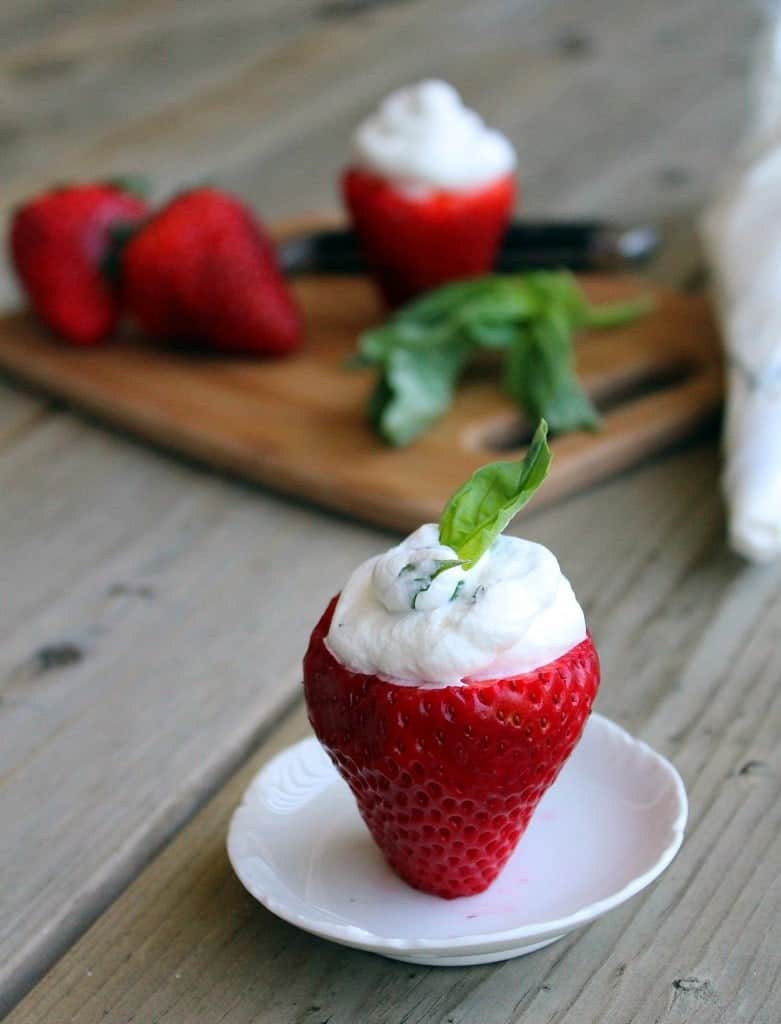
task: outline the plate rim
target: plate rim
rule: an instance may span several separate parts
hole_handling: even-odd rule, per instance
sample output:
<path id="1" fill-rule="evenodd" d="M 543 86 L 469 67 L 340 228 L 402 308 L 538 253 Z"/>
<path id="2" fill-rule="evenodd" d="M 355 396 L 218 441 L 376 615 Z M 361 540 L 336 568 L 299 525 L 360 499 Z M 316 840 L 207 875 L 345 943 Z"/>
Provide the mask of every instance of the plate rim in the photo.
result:
<path id="1" fill-rule="evenodd" d="M 333 923 L 290 910 L 287 904 L 270 893 L 267 888 L 251 889 L 243 876 L 235 846 L 243 818 L 249 811 L 249 799 L 262 780 L 281 760 L 315 747 L 325 753 L 315 736 L 307 736 L 286 747 L 262 765 L 250 781 L 231 817 L 227 835 L 228 858 L 238 879 L 251 896 L 282 920 L 314 935 L 345 945 L 377 952 L 400 952 L 418 953 L 434 957 L 451 953 L 455 950 L 488 952 L 512 949 L 539 939 L 561 936 L 587 924 L 630 899 L 657 879 L 674 859 L 682 844 L 688 817 L 688 797 L 680 774 L 669 759 L 604 715 L 592 711 L 585 728 L 592 722 L 661 765 L 671 780 L 677 804 L 677 814 L 670 826 L 671 839 L 651 866 L 611 894 L 559 918 L 527 924 L 502 931 L 479 933 L 447 939 L 420 938 L 414 939 L 382 935 L 357 925 Z M 336 782 L 339 778 L 336 769 L 329 763 Z"/>

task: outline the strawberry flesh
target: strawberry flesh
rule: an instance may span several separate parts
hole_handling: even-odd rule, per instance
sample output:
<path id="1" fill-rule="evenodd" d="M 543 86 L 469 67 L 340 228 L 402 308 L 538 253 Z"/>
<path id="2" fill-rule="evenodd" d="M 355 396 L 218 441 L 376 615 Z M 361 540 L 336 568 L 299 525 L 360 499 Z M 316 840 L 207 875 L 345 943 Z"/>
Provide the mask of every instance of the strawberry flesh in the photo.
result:
<path id="1" fill-rule="evenodd" d="M 107 338 L 115 326 L 121 310 L 120 295 L 103 274 L 103 264 L 111 245 L 113 229 L 139 223 L 148 213 L 148 206 L 142 199 L 112 184 L 83 184 L 52 190 L 25 203 L 14 215 L 10 236 L 10 248 L 13 264 L 35 312 L 48 327 L 65 341 L 78 346 L 94 345 Z"/>
<path id="2" fill-rule="evenodd" d="M 355 796 L 362 817 L 391 867 L 411 886 L 447 899 L 476 894 L 488 888 L 513 852 L 543 794 L 550 787 L 581 736 L 599 685 L 599 661 L 590 636 L 550 664 L 517 676 L 456 686 L 425 688 L 393 684 L 374 676 L 352 672 L 334 658 L 325 642 L 337 598 L 333 599 L 313 632 L 304 661 L 304 686 L 309 719 L 314 731 Z"/>
<path id="3" fill-rule="evenodd" d="M 421 293 L 450 281 L 487 273 L 492 269 L 503 233 L 508 223 L 515 201 L 516 190 L 513 176 L 508 175 L 487 186 L 462 192 L 437 191 L 421 196 L 405 193 L 380 177 L 359 169 L 349 168 L 342 177 L 343 195 L 368 263 L 385 298 L 392 305 L 397 305 Z"/>
<path id="4" fill-rule="evenodd" d="M 146 332 L 155 338 L 228 352 L 282 356 L 298 348 L 302 334 L 300 314 L 280 272 L 271 240 L 247 206 L 231 195 L 212 188 L 201 188 L 177 196 L 132 238 L 122 254 L 122 275 L 128 308 Z"/>

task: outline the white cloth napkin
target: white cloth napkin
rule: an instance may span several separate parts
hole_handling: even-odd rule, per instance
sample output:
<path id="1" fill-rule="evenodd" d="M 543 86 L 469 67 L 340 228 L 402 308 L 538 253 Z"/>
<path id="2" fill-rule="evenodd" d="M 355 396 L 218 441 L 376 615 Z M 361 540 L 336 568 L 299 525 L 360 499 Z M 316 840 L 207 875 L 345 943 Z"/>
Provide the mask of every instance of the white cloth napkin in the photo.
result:
<path id="1" fill-rule="evenodd" d="M 727 404 L 724 440 L 725 467 L 722 480 L 728 511 L 730 540 L 734 550 L 754 561 L 768 561 L 781 554 L 781 16 L 772 16 L 757 67 L 755 118 L 733 173 L 703 219 L 703 237 L 714 274 L 717 300 L 724 328 L 727 363 Z"/>

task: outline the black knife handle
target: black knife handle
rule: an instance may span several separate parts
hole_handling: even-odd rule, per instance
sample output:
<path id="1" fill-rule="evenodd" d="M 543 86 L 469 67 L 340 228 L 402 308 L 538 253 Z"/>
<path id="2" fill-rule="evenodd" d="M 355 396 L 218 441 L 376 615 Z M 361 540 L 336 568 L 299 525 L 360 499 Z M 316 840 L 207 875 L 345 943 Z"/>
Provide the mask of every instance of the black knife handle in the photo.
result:
<path id="1" fill-rule="evenodd" d="M 641 264 L 648 260 L 658 246 L 658 233 L 651 225 L 620 226 L 598 221 L 565 222 L 535 221 L 518 221 L 510 225 L 503 239 L 495 269 L 505 272 L 533 269 L 568 268 L 578 270 L 590 270 Z M 279 245 L 279 256 L 283 270 L 288 273 L 314 273 L 342 275 L 365 273 L 366 267 L 356 236 L 350 229 L 335 229 L 293 238 Z"/>
<path id="2" fill-rule="evenodd" d="M 515 221 L 509 225 L 503 237 L 502 248 L 514 249 L 531 249 L 539 251 L 557 250 L 572 251 L 585 251 L 590 248 L 594 235 L 605 227 L 604 222 L 592 220 L 574 222 L 538 221 Z"/>

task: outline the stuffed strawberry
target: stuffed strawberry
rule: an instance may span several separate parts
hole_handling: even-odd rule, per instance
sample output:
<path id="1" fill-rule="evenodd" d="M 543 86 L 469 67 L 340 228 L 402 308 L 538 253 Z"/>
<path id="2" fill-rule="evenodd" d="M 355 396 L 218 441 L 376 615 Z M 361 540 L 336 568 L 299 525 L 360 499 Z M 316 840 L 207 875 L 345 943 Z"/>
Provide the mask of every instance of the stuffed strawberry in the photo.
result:
<path id="1" fill-rule="evenodd" d="M 47 326 L 65 341 L 78 346 L 94 345 L 105 339 L 113 330 L 121 310 L 120 295 L 105 273 L 105 262 L 116 233 L 140 222 L 149 212 L 146 202 L 119 182 L 113 183 L 82 184 L 53 189 L 33 198 L 20 207 L 13 218 L 10 237 L 10 250 L 14 267 L 36 313 Z"/>
<path id="2" fill-rule="evenodd" d="M 247 206 L 235 197 L 213 188 L 199 188 L 177 196 L 129 240 L 122 254 L 121 269 L 124 293 L 128 308 L 143 329 L 153 338 L 197 345 L 226 352 L 282 356 L 295 350 L 301 342 L 302 332 L 300 314 L 280 272 L 271 240 Z"/>
<path id="3" fill-rule="evenodd" d="M 491 269 L 515 202 L 514 151 L 506 137 L 488 128 L 476 114 L 464 106 L 457 92 L 445 82 L 429 81 L 392 93 L 356 131 L 353 162 L 342 177 L 343 196 L 368 263 L 386 299 L 394 305 L 451 280 L 487 273 Z"/>
<path id="4" fill-rule="evenodd" d="M 543 422 L 523 463 L 500 462 L 482 468 L 450 500 L 439 523 L 423 526 L 400 545 L 360 566 L 315 627 L 304 662 L 305 695 L 311 726 L 356 798 L 361 815 L 391 867 L 412 886 L 445 898 L 478 894 L 490 885 L 514 850 L 540 800 L 578 743 L 599 685 L 599 663 L 579 606 L 553 555 L 542 546 L 500 533 L 545 477 L 550 458 Z"/>

